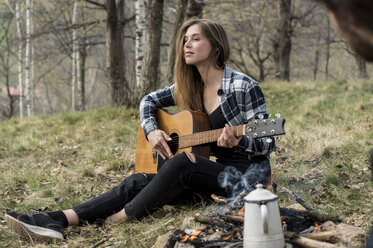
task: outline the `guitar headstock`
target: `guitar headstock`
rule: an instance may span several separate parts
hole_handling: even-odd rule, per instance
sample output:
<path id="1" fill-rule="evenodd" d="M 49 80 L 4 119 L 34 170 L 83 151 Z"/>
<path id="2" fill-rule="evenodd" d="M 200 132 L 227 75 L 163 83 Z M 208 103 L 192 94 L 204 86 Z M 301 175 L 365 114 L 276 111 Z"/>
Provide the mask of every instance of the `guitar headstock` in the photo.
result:
<path id="1" fill-rule="evenodd" d="M 245 134 L 253 138 L 258 138 L 271 136 L 275 136 L 285 134 L 284 126 L 285 122 L 285 119 L 281 118 L 276 118 L 272 119 L 259 119 L 252 121 L 247 124 L 246 125 L 245 130 Z"/>

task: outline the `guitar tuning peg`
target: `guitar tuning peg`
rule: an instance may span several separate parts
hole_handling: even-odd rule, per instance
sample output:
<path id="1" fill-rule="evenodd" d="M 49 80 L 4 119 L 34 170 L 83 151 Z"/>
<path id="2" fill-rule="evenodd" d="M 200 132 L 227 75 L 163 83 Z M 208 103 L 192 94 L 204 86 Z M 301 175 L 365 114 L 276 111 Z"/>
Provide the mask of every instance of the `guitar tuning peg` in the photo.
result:
<path id="1" fill-rule="evenodd" d="M 275 116 L 276 118 L 280 118 L 281 115 L 278 113 L 276 113 Z"/>
<path id="2" fill-rule="evenodd" d="M 264 117 L 264 115 L 263 114 L 259 114 L 258 117 L 259 119 L 263 119 Z"/>
<path id="3" fill-rule="evenodd" d="M 276 137 L 276 141 L 280 141 L 281 138 L 278 136 Z"/>
<path id="4" fill-rule="evenodd" d="M 272 139 L 271 138 L 267 138 L 266 141 L 268 143 L 272 143 Z"/>

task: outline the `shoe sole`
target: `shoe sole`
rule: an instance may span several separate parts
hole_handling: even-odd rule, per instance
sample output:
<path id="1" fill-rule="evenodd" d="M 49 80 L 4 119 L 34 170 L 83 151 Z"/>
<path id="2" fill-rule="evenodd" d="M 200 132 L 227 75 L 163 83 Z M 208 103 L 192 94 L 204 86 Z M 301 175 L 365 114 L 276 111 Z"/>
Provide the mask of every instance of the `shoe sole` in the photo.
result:
<path id="1" fill-rule="evenodd" d="M 62 240 L 64 239 L 62 234 L 56 231 L 49 229 L 24 223 L 13 217 L 9 215 L 5 214 L 5 220 L 12 230 L 13 230 L 18 234 L 23 237 L 32 240 L 45 241 Z"/>

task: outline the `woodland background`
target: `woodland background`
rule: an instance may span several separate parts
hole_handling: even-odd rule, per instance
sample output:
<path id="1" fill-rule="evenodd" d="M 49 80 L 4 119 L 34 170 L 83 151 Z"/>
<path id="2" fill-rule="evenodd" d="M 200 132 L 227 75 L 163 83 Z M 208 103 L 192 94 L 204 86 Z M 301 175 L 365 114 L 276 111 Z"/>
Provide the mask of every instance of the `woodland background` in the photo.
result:
<path id="1" fill-rule="evenodd" d="M 280 113 L 286 120 L 286 133 L 276 144 L 278 149 L 270 155 L 273 178 L 279 188 L 288 187 L 314 208 L 343 218 L 343 222 L 361 228 L 363 233 L 368 233 L 373 222 L 373 197 L 372 176 L 368 160 L 368 152 L 373 144 L 373 101 L 372 66 L 353 53 L 337 34 L 323 7 L 307 0 L 188 0 L 106 0 L 47 0 L 0 0 L 0 120 L 0 152 L 0 216 L 9 211 L 26 212 L 47 207 L 51 210 L 62 210 L 81 203 L 108 190 L 134 172 L 137 131 L 139 127 L 138 102 L 145 93 L 169 84 L 172 80 L 172 48 L 174 31 L 188 16 L 199 16 L 219 21 L 227 29 L 232 49 L 231 66 L 248 74 L 259 81 L 267 100 L 269 114 Z M 206 201 L 196 205 L 166 206 L 144 220 L 107 226 L 89 225 L 66 229 L 67 240 L 53 243 L 40 243 L 22 239 L 0 218 L 0 247 L 97 247 L 97 243 L 107 247 L 151 247 L 159 236 L 174 230 L 194 227 L 193 217 L 206 209 Z M 293 199 L 279 189 L 280 206 L 285 207 L 294 203 Z M 364 248 L 365 242 L 363 234 L 357 245 L 348 247 Z"/>
<path id="2" fill-rule="evenodd" d="M 0 118 L 4 119 L 16 116 L 46 115 L 69 111 L 93 109 L 113 103 L 127 106 L 136 107 L 142 96 L 152 90 L 168 85 L 172 82 L 174 32 L 185 19 L 195 16 L 212 19 L 221 23 L 227 30 L 232 49 L 231 66 L 249 75 L 260 82 L 275 80 L 285 80 L 291 83 L 308 80 L 324 80 L 332 83 L 339 80 L 351 80 L 372 77 L 369 72 L 372 67 L 352 51 L 348 47 L 337 34 L 323 6 L 307 0 L 137 0 L 96 0 L 66 0 L 62 1 L 2 0 L 0 4 Z"/>

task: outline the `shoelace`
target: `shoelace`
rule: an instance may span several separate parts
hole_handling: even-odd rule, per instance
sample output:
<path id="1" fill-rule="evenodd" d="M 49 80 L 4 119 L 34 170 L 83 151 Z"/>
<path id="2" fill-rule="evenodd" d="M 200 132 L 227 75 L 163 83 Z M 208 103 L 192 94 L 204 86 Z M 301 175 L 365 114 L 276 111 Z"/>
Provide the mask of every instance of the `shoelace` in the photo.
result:
<path id="1" fill-rule="evenodd" d="M 31 214 L 40 213 L 45 212 L 50 209 L 47 207 L 43 208 L 45 209 L 37 209 L 33 208 L 31 209 L 35 211 L 33 212 L 29 213 Z"/>

